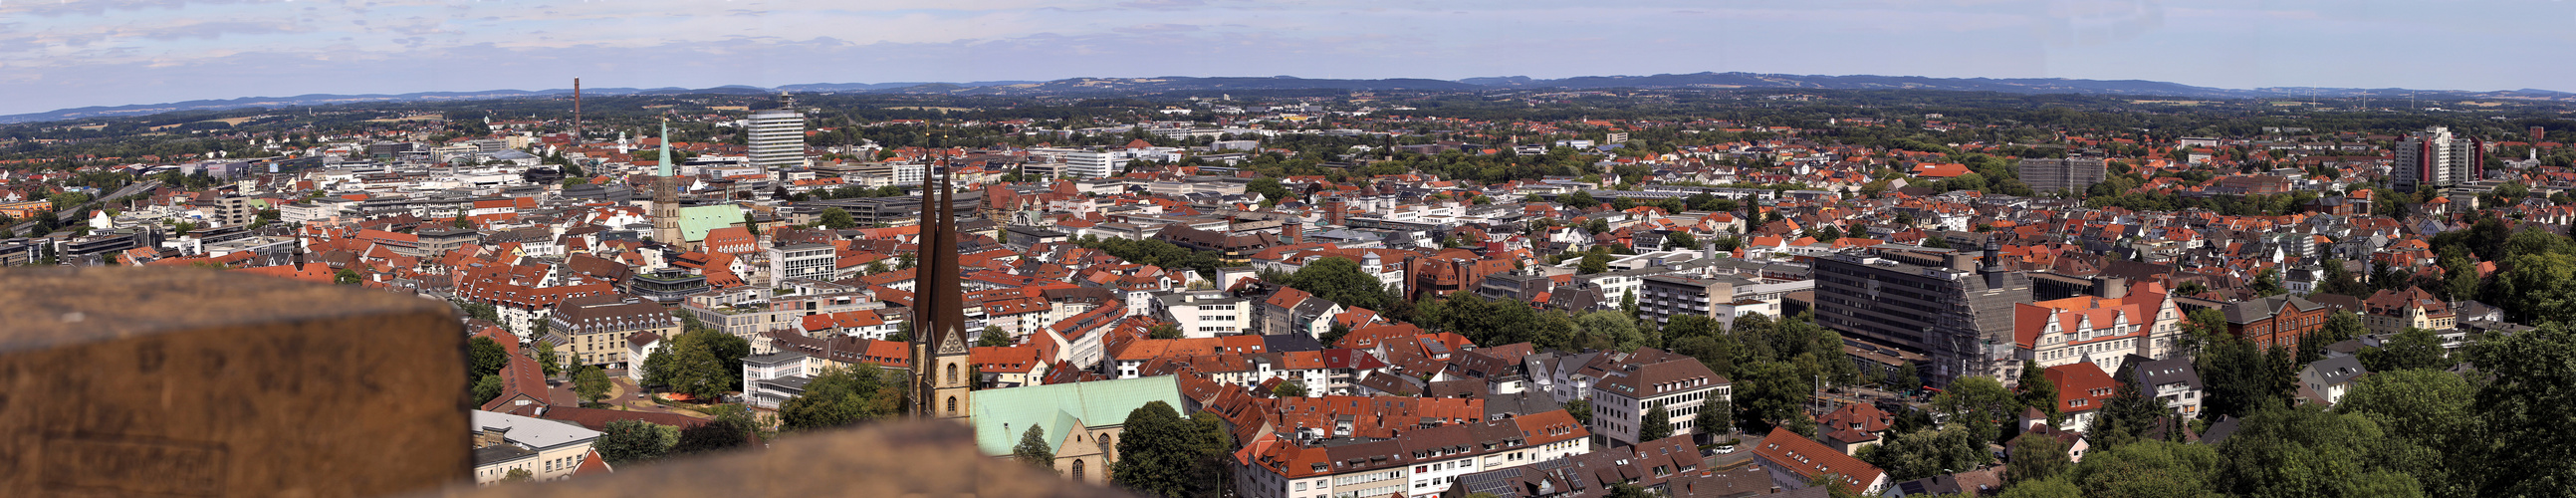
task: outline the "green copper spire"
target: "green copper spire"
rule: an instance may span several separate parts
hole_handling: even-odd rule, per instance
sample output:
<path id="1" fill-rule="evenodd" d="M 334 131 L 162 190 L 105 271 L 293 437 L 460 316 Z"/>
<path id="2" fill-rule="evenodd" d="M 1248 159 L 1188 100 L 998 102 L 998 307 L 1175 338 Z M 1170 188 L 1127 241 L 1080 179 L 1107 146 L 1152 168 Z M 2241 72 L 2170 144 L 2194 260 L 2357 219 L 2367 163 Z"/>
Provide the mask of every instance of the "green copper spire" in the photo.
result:
<path id="1" fill-rule="evenodd" d="M 661 136 L 658 165 L 658 175 L 666 177 L 673 175 L 672 159 L 668 134 L 668 128 L 667 121 L 662 121 L 660 135 Z"/>

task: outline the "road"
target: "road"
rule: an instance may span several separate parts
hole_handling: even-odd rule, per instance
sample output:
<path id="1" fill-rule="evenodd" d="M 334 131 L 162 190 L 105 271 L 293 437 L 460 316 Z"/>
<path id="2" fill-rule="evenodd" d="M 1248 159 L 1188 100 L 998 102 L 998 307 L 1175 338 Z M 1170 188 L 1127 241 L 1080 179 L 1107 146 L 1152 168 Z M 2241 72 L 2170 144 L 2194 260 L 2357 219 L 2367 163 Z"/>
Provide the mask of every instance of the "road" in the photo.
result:
<path id="1" fill-rule="evenodd" d="M 156 180 L 144 180 L 126 186 L 103 196 L 94 197 L 91 201 L 55 211 L 57 219 L 66 224 L 86 223 L 86 219 L 76 219 L 71 216 L 84 209 L 94 208 L 111 199 L 148 192 L 162 185 Z M 27 221 L 10 227 L 11 232 L 23 234 L 34 227 L 35 221 Z"/>

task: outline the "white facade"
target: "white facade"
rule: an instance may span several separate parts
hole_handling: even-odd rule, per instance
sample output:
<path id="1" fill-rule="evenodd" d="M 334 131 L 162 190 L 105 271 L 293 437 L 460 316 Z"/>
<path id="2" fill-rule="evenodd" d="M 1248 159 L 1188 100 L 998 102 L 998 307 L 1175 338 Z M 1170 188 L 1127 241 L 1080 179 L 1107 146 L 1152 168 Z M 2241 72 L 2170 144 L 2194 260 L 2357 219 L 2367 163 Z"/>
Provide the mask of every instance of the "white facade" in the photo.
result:
<path id="1" fill-rule="evenodd" d="M 1205 338 L 1244 332 L 1254 327 L 1253 314 L 1254 303 L 1244 299 L 1228 297 L 1213 293 L 1157 295 L 1151 302 L 1153 315 L 1176 324 L 1186 338 Z"/>
<path id="2" fill-rule="evenodd" d="M 753 113 L 749 120 L 749 157 L 752 165 L 760 167 L 765 171 L 774 172 L 782 169 L 804 166 L 804 146 L 803 119 L 800 113 L 790 110 L 764 110 Z"/>
<path id="3" fill-rule="evenodd" d="M 1120 154 L 1110 152 L 1064 148 L 1035 148 L 1029 150 L 1032 154 L 1045 156 L 1053 159 L 1058 165 L 1055 172 L 1061 176 L 1076 178 L 1102 178 L 1112 176 L 1117 167 L 1116 160 Z"/>
<path id="4" fill-rule="evenodd" d="M 1595 384 L 1591 397 L 1593 420 L 1590 426 L 1594 434 L 1622 444 L 1635 445 L 1643 425 L 1642 413 L 1658 403 L 1664 405 L 1672 429 L 1671 434 L 1693 434 L 1701 407 L 1711 399 L 1730 400 L 1731 390 L 1729 385 L 1716 383 L 1711 379 L 1693 379 L 1694 384 L 1685 389 L 1643 399 L 1633 398 Z"/>
<path id="5" fill-rule="evenodd" d="M 830 280 L 836 268 L 837 254 L 833 246 L 821 244 L 800 244 L 786 247 L 767 247 L 768 268 L 771 281 L 776 282 L 792 279 Z"/>

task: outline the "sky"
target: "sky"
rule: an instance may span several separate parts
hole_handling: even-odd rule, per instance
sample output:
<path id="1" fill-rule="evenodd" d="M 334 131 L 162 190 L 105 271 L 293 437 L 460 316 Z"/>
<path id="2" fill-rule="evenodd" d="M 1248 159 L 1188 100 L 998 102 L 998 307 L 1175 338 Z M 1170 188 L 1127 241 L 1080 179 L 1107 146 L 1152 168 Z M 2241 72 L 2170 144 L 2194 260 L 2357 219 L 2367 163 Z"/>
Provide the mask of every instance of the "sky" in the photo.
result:
<path id="1" fill-rule="evenodd" d="M 568 88 L 576 76 L 587 86 L 635 88 L 940 81 L 1044 80 L 1074 77 L 1239 76 L 1456 79 L 1487 76 L 1561 77 L 1734 71 L 1797 74 L 2022 78 L 2143 79 L 2231 89 L 2293 86 L 2489 90 L 2536 88 L 2576 92 L 2576 0 L 1948 0 L 1403 1 L 1399 0 L 985 0 L 792 2 L 744 0 L 486 1 L 0 0 L 0 115 L 78 107 L 265 96 Z"/>

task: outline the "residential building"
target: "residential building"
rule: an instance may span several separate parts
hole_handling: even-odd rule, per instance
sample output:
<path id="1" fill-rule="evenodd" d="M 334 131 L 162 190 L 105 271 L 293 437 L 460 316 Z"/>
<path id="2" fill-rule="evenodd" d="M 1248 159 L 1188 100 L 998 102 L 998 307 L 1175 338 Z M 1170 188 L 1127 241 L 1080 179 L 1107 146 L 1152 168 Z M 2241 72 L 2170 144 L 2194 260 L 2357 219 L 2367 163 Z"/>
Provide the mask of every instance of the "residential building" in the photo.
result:
<path id="1" fill-rule="evenodd" d="M 2394 159 L 2388 177 L 2393 188 L 2403 192 L 2411 192 L 2427 189 L 2442 189 L 2474 183 L 2482 179 L 2486 152 L 2483 140 L 2458 137 L 2442 126 L 2432 126 L 2423 131 L 2412 133 L 2393 147 Z"/>
<path id="2" fill-rule="evenodd" d="M 1152 314 L 1155 318 L 1175 324 L 1185 337 L 1200 338 L 1249 332 L 1253 330 L 1254 307 L 1248 300 L 1214 292 L 1195 292 L 1158 295 L 1152 299 Z"/>
<path id="3" fill-rule="evenodd" d="M 2315 403 L 2329 406 L 2339 403 L 2341 399 L 2359 379 L 2370 373 L 2360 362 L 2358 358 L 2349 356 L 2323 359 L 2305 366 L 2297 373 L 2298 385 L 2297 398 L 2303 403 Z"/>
<path id="4" fill-rule="evenodd" d="M 2089 431 L 2089 425 L 2109 399 L 2116 395 L 2117 382 L 2093 362 L 2077 362 L 2045 369 L 2043 374 L 2058 391 L 2060 422 L 2056 427 L 2066 430 L 2081 432 Z"/>
<path id="5" fill-rule="evenodd" d="M 2142 394 L 2160 399 L 2179 416 L 2197 418 L 2203 405 L 2203 383 L 2190 358 L 2178 356 L 2170 358 L 2149 360 L 2141 358 L 2133 360 L 2129 377 L 2121 381 L 2134 383 Z"/>
<path id="6" fill-rule="evenodd" d="M 796 279 L 831 280 L 838 260 L 835 247 L 827 244 L 808 243 L 769 247 L 766 252 L 769 263 L 769 278 L 772 283 Z"/>
<path id="7" fill-rule="evenodd" d="M 1693 434 L 1701 407 L 1713 401 L 1730 401 L 1731 381 L 1715 374 L 1697 359 L 1652 348 L 1641 348 L 1607 369 L 1604 376 L 1593 383 L 1590 397 L 1593 417 L 1588 426 L 1596 430 L 1595 437 L 1612 446 L 1638 445 L 1640 432 L 1646 424 L 1667 423 L 1673 434 Z M 1648 420 L 1646 416 L 1659 406 L 1666 412 L 1667 420 Z"/>
<path id="8" fill-rule="evenodd" d="M 764 331 L 797 328 L 808 315 L 886 308 L 885 302 L 876 300 L 872 292 L 860 291 L 787 295 L 778 295 L 774 289 L 758 286 L 746 286 L 688 296 L 677 311 L 695 314 L 705 325 L 758 343 L 756 336 Z"/>
<path id="9" fill-rule="evenodd" d="M 1339 441 L 1335 444 L 1307 445 L 1263 431 L 1250 438 L 1226 461 L 1233 469 L 1235 490 L 1245 498 L 1335 498 L 1399 496 L 1421 498 L 1437 496 L 1455 486 L 1461 476 L 1589 453 L 1589 432 L 1562 409 L 1503 420 L 1427 426 L 1397 433 L 1391 439 Z"/>
<path id="10" fill-rule="evenodd" d="M 776 410 L 785 400 L 802 395 L 805 385 L 819 372 L 820 366 L 808 361 L 809 356 L 799 351 L 784 350 L 774 353 L 748 356 L 741 359 L 743 384 L 741 388 L 746 404 L 760 409 Z"/>
<path id="11" fill-rule="evenodd" d="M 1885 472 L 1852 456 L 1837 451 L 1782 427 L 1776 427 L 1750 450 L 1771 471 L 1774 484 L 1781 489 L 1794 490 L 1810 488 L 1812 483 L 1829 475 L 1841 477 L 1843 485 L 1863 496 L 1879 495 L 1889 483 Z"/>
<path id="12" fill-rule="evenodd" d="M 629 356 L 630 349 L 629 337 L 637 333 L 650 333 L 663 337 L 676 336 L 681 330 L 682 321 L 660 304 L 637 296 L 621 294 L 601 294 L 590 296 L 567 298 L 553 309 L 548 318 L 549 341 L 555 341 L 573 364 L 625 367 L 631 362 L 640 362 L 642 358 Z"/>
<path id="13" fill-rule="evenodd" d="M 1814 259 L 1816 323 L 1839 331 L 1848 340 L 1859 340 L 1924 355 L 1929 359 L 1923 373 L 1937 386 L 1964 376 L 2006 377 L 2006 370 L 2018 365 L 2013 328 L 2015 304 L 2030 301 L 2031 281 L 2023 272 L 2006 270 L 1992 263 L 1980 269 L 1978 254 L 1958 251 L 1889 249 L 1866 253 L 1843 253 Z M 1991 262 L 1999 260 L 1998 247 L 1990 240 L 1982 259 Z"/>
<path id="14" fill-rule="evenodd" d="M 569 423 L 475 409 L 470 415 L 474 430 L 474 477 L 477 484 L 488 485 L 500 482 L 513 470 L 524 470 L 536 481 L 560 480 L 569 477 L 586 464 L 598 462 L 599 457 L 592 447 L 602 433 Z"/>
<path id="15" fill-rule="evenodd" d="M 2400 334 L 2411 327 L 2434 331 L 2446 331 L 2457 327 L 2457 317 L 2447 302 L 2441 300 L 2419 287 L 2411 286 L 2404 290 L 2381 290 L 2363 301 L 2365 312 L 2362 317 L 2365 325 L 2374 334 Z"/>

